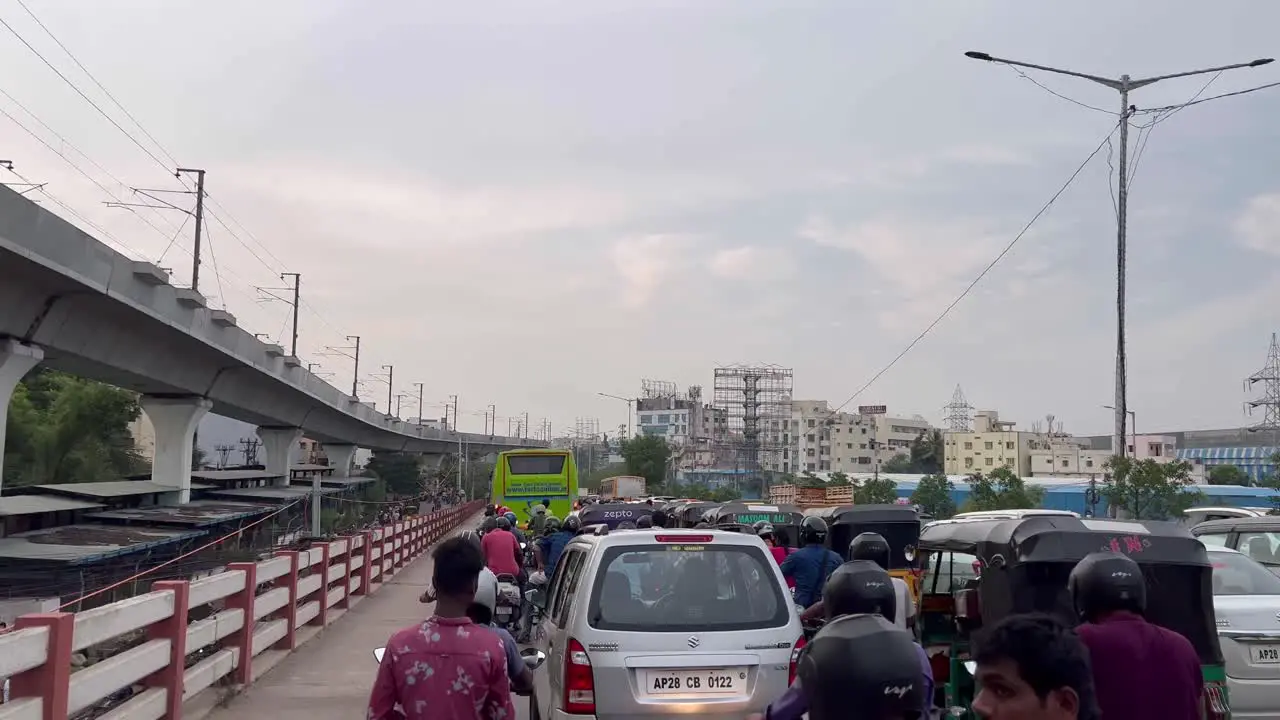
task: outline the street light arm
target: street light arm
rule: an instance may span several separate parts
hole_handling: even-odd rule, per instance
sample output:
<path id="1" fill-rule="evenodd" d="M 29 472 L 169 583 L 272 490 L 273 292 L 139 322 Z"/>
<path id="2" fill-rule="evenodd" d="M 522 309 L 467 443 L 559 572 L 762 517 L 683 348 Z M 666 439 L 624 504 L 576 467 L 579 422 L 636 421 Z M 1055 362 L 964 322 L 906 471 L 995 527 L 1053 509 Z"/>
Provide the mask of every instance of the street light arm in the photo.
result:
<path id="1" fill-rule="evenodd" d="M 1245 63 L 1239 63 L 1223 66 L 1177 73 L 1129 81 L 1129 90 L 1134 89 L 1168 79 L 1178 78 L 1203 74 L 1214 73 L 1235 69 L 1258 67 L 1271 63 L 1275 60 L 1271 58 L 1263 58 Z"/>
<path id="2" fill-rule="evenodd" d="M 969 58 L 1020 67 L 1024 67 L 1051 73 L 1065 75 L 1089 80 L 1117 90 L 1121 88 L 1120 80 L 1113 79 L 1057 68 L 997 57 L 978 51 L 969 51 L 964 54 Z M 1131 88 L 1134 83 L 1130 83 Z"/>

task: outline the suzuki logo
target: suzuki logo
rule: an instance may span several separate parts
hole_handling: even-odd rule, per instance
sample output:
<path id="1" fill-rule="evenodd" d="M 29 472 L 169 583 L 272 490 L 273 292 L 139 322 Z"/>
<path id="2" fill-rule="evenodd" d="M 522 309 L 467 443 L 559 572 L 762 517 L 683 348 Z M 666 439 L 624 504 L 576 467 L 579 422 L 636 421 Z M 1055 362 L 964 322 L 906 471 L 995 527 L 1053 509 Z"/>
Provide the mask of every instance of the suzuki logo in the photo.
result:
<path id="1" fill-rule="evenodd" d="M 1277 612 L 1276 617 L 1277 620 L 1280 620 L 1280 612 Z"/>
<path id="2" fill-rule="evenodd" d="M 696 636 L 690 636 L 687 641 L 687 644 L 690 649 L 696 649 L 700 644 L 700 639 Z"/>
<path id="3" fill-rule="evenodd" d="M 884 689 L 884 695 L 888 696 L 892 695 L 900 699 L 913 689 L 914 685 L 912 684 L 901 686 L 886 686 Z"/>

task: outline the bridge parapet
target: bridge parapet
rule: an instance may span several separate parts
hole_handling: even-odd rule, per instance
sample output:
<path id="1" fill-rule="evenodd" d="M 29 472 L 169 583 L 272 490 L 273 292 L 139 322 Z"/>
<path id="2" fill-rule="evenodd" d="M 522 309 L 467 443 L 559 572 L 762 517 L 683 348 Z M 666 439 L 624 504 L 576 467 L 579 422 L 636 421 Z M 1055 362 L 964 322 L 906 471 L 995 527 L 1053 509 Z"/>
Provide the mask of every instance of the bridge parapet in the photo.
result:
<path id="1" fill-rule="evenodd" d="M 78 613 L 59 612 L 19 616 L 14 630 L 0 636 L 0 678 L 10 677 L 10 701 L 0 706 L 0 720 L 64 720 L 90 714 L 103 720 L 174 720 L 199 714 L 213 705 L 206 691 L 236 692 L 247 686 L 430 548 L 483 506 L 480 501 L 320 543 L 303 550 L 282 550 L 266 561 L 229 564 L 227 571 L 194 581 L 156 581 L 147 594 Z M 140 635 L 127 649 L 79 670 L 72 670 L 72 655 L 131 634 Z"/>

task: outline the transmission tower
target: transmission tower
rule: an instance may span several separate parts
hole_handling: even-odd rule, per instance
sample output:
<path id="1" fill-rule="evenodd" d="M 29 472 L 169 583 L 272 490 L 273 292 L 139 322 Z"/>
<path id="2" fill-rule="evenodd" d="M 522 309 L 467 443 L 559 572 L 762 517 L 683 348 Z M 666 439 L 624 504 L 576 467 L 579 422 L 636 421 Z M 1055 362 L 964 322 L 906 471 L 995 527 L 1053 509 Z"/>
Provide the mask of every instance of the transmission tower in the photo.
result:
<path id="1" fill-rule="evenodd" d="M 970 431 L 973 406 L 969 404 L 960 386 L 957 384 L 950 403 L 943 408 L 947 413 L 945 419 L 948 429 L 953 432 Z"/>
<path id="2" fill-rule="evenodd" d="M 1266 362 L 1264 368 L 1246 379 L 1245 384 L 1246 391 L 1252 390 L 1257 383 L 1263 384 L 1261 398 L 1246 402 L 1246 409 L 1251 416 L 1256 408 L 1263 408 L 1261 421 L 1246 429 L 1250 432 L 1267 432 L 1274 443 L 1280 436 L 1280 346 L 1273 332 Z"/>
<path id="3" fill-rule="evenodd" d="M 247 437 L 249 438 L 242 438 L 239 442 L 244 461 L 244 466 L 255 466 L 258 464 L 257 459 L 260 442 L 257 438 Z"/>
<path id="4" fill-rule="evenodd" d="M 234 450 L 234 446 L 227 444 L 218 444 L 214 449 L 217 456 L 217 463 L 216 467 L 219 469 L 225 469 L 228 464 L 230 453 Z"/>

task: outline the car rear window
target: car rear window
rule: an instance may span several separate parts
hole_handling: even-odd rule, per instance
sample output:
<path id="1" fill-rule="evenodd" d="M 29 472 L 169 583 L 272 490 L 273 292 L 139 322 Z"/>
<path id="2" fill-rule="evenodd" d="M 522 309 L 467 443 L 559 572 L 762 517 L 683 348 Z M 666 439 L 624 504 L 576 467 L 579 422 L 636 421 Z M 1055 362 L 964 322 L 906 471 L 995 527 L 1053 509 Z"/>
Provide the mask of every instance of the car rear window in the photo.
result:
<path id="1" fill-rule="evenodd" d="M 1210 554 L 1210 559 L 1213 565 L 1213 591 L 1215 595 L 1280 595 L 1280 579 L 1258 563 L 1241 554 L 1230 552 L 1215 552 Z"/>
<path id="2" fill-rule="evenodd" d="M 733 631 L 781 627 L 790 621 L 790 607 L 772 560 L 760 548 L 738 545 L 688 545 L 659 543 L 606 548 L 593 584 L 587 619 L 591 626 L 600 630 L 662 632 Z"/>

